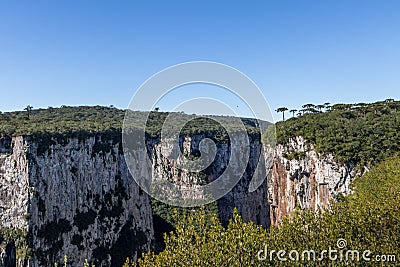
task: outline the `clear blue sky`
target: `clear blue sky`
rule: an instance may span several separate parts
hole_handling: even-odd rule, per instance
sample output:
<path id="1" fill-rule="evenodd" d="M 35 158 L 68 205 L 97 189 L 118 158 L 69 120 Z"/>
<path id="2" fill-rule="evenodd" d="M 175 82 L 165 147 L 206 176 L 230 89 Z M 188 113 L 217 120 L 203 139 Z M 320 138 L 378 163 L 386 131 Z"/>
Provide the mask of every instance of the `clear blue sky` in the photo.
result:
<path id="1" fill-rule="evenodd" d="M 247 74 L 263 91 L 272 109 L 282 106 L 297 108 L 306 103 L 369 102 L 391 98 L 400 99 L 400 1 L 335 0 L 329 1 L 193 1 L 0 1 L 0 111 L 22 110 L 28 103 L 36 108 L 63 105 L 114 105 L 121 108 L 126 108 L 135 90 L 151 75 L 171 65 L 188 61 L 199 60 L 214 61 L 230 65 Z M 171 97 L 160 104 L 160 110 L 167 110 L 179 103 L 172 103 L 175 98 Z M 197 95 L 192 87 L 177 95 L 191 97 Z M 246 116 L 246 110 L 238 111 Z"/>

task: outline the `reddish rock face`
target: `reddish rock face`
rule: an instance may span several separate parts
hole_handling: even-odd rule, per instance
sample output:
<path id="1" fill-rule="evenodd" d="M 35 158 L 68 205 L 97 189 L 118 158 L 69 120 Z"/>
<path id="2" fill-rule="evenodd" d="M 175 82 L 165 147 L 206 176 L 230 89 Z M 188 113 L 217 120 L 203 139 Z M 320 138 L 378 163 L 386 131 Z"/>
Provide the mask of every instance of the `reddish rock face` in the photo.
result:
<path id="1" fill-rule="evenodd" d="M 310 173 L 305 172 L 299 176 L 293 177 L 284 165 L 279 159 L 275 159 L 273 167 L 273 176 L 274 178 L 272 182 L 273 193 L 271 207 L 270 219 L 273 226 L 279 224 L 285 216 L 294 211 L 297 207 L 304 208 L 308 208 L 316 211 L 320 206 L 325 206 L 329 203 L 330 195 L 326 184 L 322 183 L 318 184 L 314 170 L 312 168 Z M 314 165 L 315 161 L 312 161 L 312 165 Z"/>
<path id="2" fill-rule="evenodd" d="M 283 217 L 287 215 L 288 204 L 287 185 L 287 174 L 284 165 L 279 161 L 275 159 L 273 166 L 273 177 L 275 177 L 272 183 L 273 191 L 273 201 L 271 205 L 270 213 L 270 217 L 271 225 L 275 225 L 282 220 Z"/>
<path id="3" fill-rule="evenodd" d="M 275 150 L 272 170 L 272 174 L 268 179 L 268 186 L 270 209 L 270 217 L 271 225 L 276 225 L 280 223 L 282 219 L 297 208 L 316 210 L 328 206 L 330 200 L 335 199 L 338 194 L 348 194 L 351 192 L 349 185 L 356 175 L 361 175 L 353 171 L 354 164 L 349 163 L 342 166 L 335 162 L 332 155 L 323 156 L 318 154 L 314 149 L 312 145 L 307 144 L 300 136 L 285 145 L 278 145 Z M 285 156 L 295 151 L 303 154 L 302 158 L 289 159 Z"/>

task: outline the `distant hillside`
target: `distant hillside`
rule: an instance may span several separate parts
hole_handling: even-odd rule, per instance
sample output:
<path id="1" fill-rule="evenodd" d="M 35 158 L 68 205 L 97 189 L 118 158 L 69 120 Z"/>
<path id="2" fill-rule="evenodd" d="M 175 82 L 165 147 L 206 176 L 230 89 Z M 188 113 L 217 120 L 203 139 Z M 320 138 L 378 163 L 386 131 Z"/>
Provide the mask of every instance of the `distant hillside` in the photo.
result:
<path id="1" fill-rule="evenodd" d="M 120 129 L 124 115 L 124 111 L 119 109 L 99 106 L 92 107 L 88 106 L 82 106 L 74 107 L 64 106 L 60 108 L 32 109 L 30 112 L 26 111 L 7 112 L 0 115 L 0 134 L 17 136 L 20 135 L 28 135 L 38 133 L 65 133 L 75 131 L 101 131 L 108 130 L 112 128 Z"/>
<path id="2" fill-rule="evenodd" d="M 319 112 L 314 109 L 305 110 L 303 114 L 298 117 L 294 117 L 282 122 L 277 123 L 277 133 L 278 143 L 284 144 L 288 142 L 290 138 L 297 136 L 302 136 L 310 143 L 314 144 L 317 151 L 323 154 L 331 153 L 335 156 L 335 160 L 341 163 L 351 162 L 359 166 L 365 166 L 370 167 L 393 155 L 399 154 L 400 148 L 400 101 L 388 100 L 369 104 L 362 103 L 354 104 L 337 104 L 332 106 L 325 112 Z M 289 157 L 302 157 L 297 153 L 296 155 L 286 155 Z"/>

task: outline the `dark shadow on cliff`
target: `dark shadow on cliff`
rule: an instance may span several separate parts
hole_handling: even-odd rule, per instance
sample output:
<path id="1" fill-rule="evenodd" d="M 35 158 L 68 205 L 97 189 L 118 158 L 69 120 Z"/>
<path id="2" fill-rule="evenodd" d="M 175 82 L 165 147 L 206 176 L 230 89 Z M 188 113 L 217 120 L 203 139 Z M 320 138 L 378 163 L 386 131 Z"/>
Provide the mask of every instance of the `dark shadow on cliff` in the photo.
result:
<path id="1" fill-rule="evenodd" d="M 168 233 L 175 230 L 174 226 L 166 220 L 158 215 L 153 213 L 154 239 L 155 237 L 154 244 L 154 252 L 157 253 L 162 252 L 165 248 L 165 244 L 164 239 L 163 237 L 164 233 Z"/>

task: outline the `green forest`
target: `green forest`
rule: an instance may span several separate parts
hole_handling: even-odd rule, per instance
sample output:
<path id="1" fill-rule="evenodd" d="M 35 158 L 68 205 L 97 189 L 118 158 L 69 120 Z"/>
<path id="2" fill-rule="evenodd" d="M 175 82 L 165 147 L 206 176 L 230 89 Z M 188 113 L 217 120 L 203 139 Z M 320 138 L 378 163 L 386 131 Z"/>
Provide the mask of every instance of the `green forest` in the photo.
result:
<path id="1" fill-rule="evenodd" d="M 340 163 L 352 162 L 357 166 L 361 167 L 365 166 L 369 168 L 377 164 L 386 158 L 393 155 L 398 155 L 400 148 L 400 101 L 395 101 L 392 99 L 377 102 L 370 104 L 363 103 L 353 104 L 322 105 L 326 107 L 325 113 L 309 106 L 322 107 L 309 104 L 302 106 L 307 108 L 302 110 L 298 116 L 276 124 L 278 143 L 283 144 L 287 143 L 289 139 L 298 136 L 303 136 L 309 143 L 314 145 L 315 149 L 322 154 L 332 153 L 336 161 Z"/>
<path id="2" fill-rule="evenodd" d="M 29 135 L 38 136 L 50 134 L 55 135 L 74 136 L 83 137 L 87 135 L 101 134 L 103 132 L 117 131 L 120 135 L 124 121 L 124 117 L 128 118 L 125 125 L 126 129 L 144 129 L 146 133 L 149 137 L 159 137 L 164 123 L 171 113 L 155 111 L 149 112 L 123 110 L 112 107 L 96 106 L 62 106 L 58 108 L 49 107 L 46 109 L 34 109 L 29 105 L 23 111 L 19 111 L 0 113 L 0 136 L 14 136 Z M 215 139 L 219 141 L 223 141 L 229 138 L 225 129 L 215 119 L 221 121 L 228 130 L 240 130 L 239 126 L 232 117 L 226 116 L 211 116 L 203 117 L 181 113 L 173 113 L 173 119 L 175 123 L 184 125 L 180 134 L 212 134 Z M 244 126 L 249 135 L 255 135 L 259 134 L 255 119 L 241 118 Z"/>

